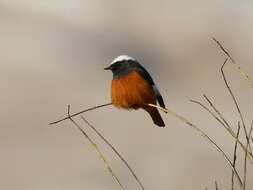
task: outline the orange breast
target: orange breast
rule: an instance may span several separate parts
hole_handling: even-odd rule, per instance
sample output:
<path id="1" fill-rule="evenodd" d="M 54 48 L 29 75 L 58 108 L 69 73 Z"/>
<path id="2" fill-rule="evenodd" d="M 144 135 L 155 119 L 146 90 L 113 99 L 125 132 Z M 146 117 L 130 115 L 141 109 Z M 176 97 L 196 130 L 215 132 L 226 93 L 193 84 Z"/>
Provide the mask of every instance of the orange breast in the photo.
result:
<path id="1" fill-rule="evenodd" d="M 131 109 L 131 108 L 136 109 L 145 107 L 141 105 L 150 104 L 148 103 L 156 104 L 156 96 L 151 86 L 140 74 L 136 72 L 133 72 L 128 75 L 121 78 L 112 80 L 111 93 L 111 100 L 113 105 L 120 108 Z"/>

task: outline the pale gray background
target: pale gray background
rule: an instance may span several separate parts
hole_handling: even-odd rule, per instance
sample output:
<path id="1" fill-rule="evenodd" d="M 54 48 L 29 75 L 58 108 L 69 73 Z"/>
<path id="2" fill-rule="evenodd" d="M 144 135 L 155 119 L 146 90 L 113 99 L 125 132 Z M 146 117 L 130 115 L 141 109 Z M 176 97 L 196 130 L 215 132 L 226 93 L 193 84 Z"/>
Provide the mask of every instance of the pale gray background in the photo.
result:
<path id="1" fill-rule="evenodd" d="M 253 43 L 253 5 L 251 0 L 238 1 L 224 0 L 205 1 L 201 0 L 189 1 L 139 1 L 57 0 L 0 0 L 0 83 L 1 93 L 0 97 L 1 109 L 0 148 L 0 188 L 7 190 L 45 190 L 118 189 L 97 155 L 80 133 L 68 121 L 54 127 L 47 124 L 66 114 L 67 104 L 71 104 L 73 112 L 92 106 L 110 102 L 109 90 L 112 74 L 102 69 L 110 63 L 114 57 L 120 54 L 128 54 L 136 58 L 149 70 L 160 89 L 168 108 L 180 113 L 198 125 L 219 143 L 228 154 L 232 153 L 234 142 L 217 123 L 214 119 L 196 105 L 190 103 L 189 99 L 201 99 L 203 93 L 210 95 L 234 127 L 239 118 L 228 93 L 225 89 L 219 69 L 225 57 L 210 38 L 214 36 L 221 41 L 249 75 L 253 77 L 253 59 L 252 55 Z M 192 190 L 208 188 L 214 190 L 214 179 L 219 182 L 221 189 L 229 189 L 231 172 L 221 155 L 191 129 L 187 128 L 184 124 L 171 116 L 161 113 L 167 125 L 166 129 L 155 127 L 148 115 L 142 111 L 129 112 L 109 107 L 84 114 L 115 146 L 129 162 L 147 189 L 185 189 Z M 253 91 L 232 65 L 228 64 L 226 70 L 245 116 L 247 125 L 252 121 L 252 101 Z M 136 183 L 122 163 L 99 141 L 100 145 L 116 173 L 127 189 L 138 189 Z M 248 189 L 253 188 L 251 164 L 250 171 Z M 90 131 L 91 137 L 97 137 Z"/>

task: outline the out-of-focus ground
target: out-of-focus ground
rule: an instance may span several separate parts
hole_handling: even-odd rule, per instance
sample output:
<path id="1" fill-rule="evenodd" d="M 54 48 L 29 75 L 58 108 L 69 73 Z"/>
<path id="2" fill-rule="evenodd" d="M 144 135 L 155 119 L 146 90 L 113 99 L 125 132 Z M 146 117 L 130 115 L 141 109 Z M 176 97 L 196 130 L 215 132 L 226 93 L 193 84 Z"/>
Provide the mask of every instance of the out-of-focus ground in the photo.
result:
<path id="1" fill-rule="evenodd" d="M 112 74 L 102 69 L 110 63 L 114 57 L 120 54 L 127 54 L 136 58 L 149 70 L 160 89 L 168 108 L 180 113 L 203 129 L 221 145 L 230 156 L 235 142 L 218 124 L 215 120 L 197 106 L 189 102 L 189 99 L 203 100 L 202 93 L 209 95 L 235 129 L 239 119 L 229 95 L 225 88 L 219 70 L 225 57 L 211 38 L 215 37 L 221 41 L 237 61 L 252 78 L 253 76 L 253 58 L 252 54 L 253 44 L 253 5 L 251 0 L 235 1 L 223 0 L 203 1 L 199 0 L 191 1 L 100 1 L 94 0 L 80 1 L 52 0 L 36 1 L 0 0 L 0 7 L 0 85 L 1 91 L 0 100 L 1 104 L 0 151 L 0 188 L 7 190 L 45 190 L 118 189 L 95 152 L 79 132 L 72 125 L 69 121 L 60 124 L 55 127 L 47 124 L 66 115 L 67 104 L 72 104 L 72 113 L 88 107 L 110 102 L 109 90 Z M 129 112 L 110 107 L 84 114 L 86 118 L 100 130 L 115 146 L 129 162 L 147 189 L 185 189 L 192 190 L 208 188 L 213 190 L 216 179 L 221 189 L 230 189 L 231 170 L 220 154 L 201 137 L 181 122 L 167 114 L 161 113 L 166 123 L 166 128 L 155 127 L 148 115 L 142 111 Z M 241 106 L 247 125 L 251 123 L 253 90 L 229 62 L 226 68 L 228 78 Z M 136 183 L 124 166 L 108 148 L 98 141 L 113 169 L 127 189 L 137 189 Z M 249 164 L 248 189 L 253 189 L 253 167 Z M 91 137 L 96 137 L 90 130 Z"/>

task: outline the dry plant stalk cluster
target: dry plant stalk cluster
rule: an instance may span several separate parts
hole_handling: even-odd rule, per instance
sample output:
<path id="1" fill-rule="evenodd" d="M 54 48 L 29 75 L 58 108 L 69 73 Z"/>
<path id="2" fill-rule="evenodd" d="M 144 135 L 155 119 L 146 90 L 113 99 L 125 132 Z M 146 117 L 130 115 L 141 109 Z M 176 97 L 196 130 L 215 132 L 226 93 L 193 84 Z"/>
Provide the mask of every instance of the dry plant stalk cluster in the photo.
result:
<path id="1" fill-rule="evenodd" d="M 193 100 L 189 100 L 192 102 L 199 105 L 203 109 L 209 113 L 213 118 L 217 120 L 220 125 L 228 132 L 235 141 L 233 153 L 233 158 L 230 158 L 217 143 L 201 129 L 197 126 L 182 116 L 168 109 L 165 109 L 159 106 L 151 104 L 148 104 L 148 106 L 155 107 L 165 112 L 170 114 L 178 119 L 193 129 L 203 137 L 207 139 L 207 140 L 217 151 L 221 153 L 226 162 L 231 169 L 232 172 L 231 177 L 231 190 L 235 190 L 235 183 L 234 179 L 235 177 L 239 186 L 241 190 L 246 190 L 247 174 L 247 160 L 250 160 L 251 164 L 253 163 L 253 157 L 252 150 L 253 138 L 252 134 L 253 126 L 253 120 L 248 130 L 245 121 L 245 120 L 233 91 L 232 91 L 228 82 L 225 75 L 224 68 L 228 60 L 230 60 L 240 73 L 249 83 L 253 88 L 253 83 L 251 79 L 241 68 L 235 61 L 228 52 L 217 39 L 213 38 L 213 39 L 224 53 L 227 57 L 224 62 L 221 68 L 221 72 L 226 87 L 234 103 L 237 112 L 238 112 L 240 119 L 237 124 L 237 128 L 236 133 L 233 129 L 229 123 L 218 109 L 214 104 L 212 100 L 205 95 L 202 95 L 210 107 L 208 107 L 199 101 Z M 88 127 L 94 131 L 113 151 L 129 170 L 133 177 L 136 181 L 140 189 L 145 190 L 143 185 L 135 173 L 126 160 L 106 138 L 92 125 L 80 114 L 93 110 L 111 105 L 113 105 L 110 103 L 105 104 L 89 108 L 74 114 L 70 115 L 70 104 L 68 107 L 67 117 L 51 123 L 49 124 L 52 125 L 66 120 L 70 120 L 73 123 L 89 142 L 96 151 L 98 155 L 101 159 L 112 177 L 122 190 L 126 189 L 122 184 L 119 179 L 113 171 L 110 165 L 102 153 L 100 149 L 91 138 L 80 126 L 72 117 L 81 116 L 82 121 L 86 123 Z M 243 173 L 241 176 L 238 172 L 236 166 L 238 143 L 244 153 L 244 164 Z M 246 144 L 245 145 L 239 137 L 241 128 L 243 128 L 244 136 L 246 140 Z M 215 189 L 218 190 L 219 189 L 217 181 L 215 181 Z"/>

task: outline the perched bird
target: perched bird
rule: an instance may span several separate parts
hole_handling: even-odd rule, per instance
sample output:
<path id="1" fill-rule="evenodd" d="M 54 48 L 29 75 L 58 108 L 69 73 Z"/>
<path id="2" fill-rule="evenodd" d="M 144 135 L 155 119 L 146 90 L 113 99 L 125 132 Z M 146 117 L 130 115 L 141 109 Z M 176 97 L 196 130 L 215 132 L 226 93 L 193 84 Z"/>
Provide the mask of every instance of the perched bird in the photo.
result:
<path id="1" fill-rule="evenodd" d="M 113 105 L 119 108 L 130 109 L 137 109 L 141 108 L 149 113 L 154 123 L 160 127 L 164 127 L 165 125 L 163 120 L 160 114 L 156 108 L 148 106 L 147 104 L 156 104 L 157 101 L 162 108 L 166 108 L 162 97 L 158 89 L 150 75 L 144 67 L 135 59 L 129 56 L 125 55 L 120 55 L 114 59 L 111 63 L 109 67 L 103 68 L 106 70 L 111 70 L 113 74 L 113 78 L 111 86 L 111 101 Z"/>

